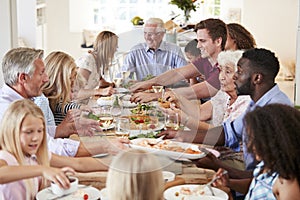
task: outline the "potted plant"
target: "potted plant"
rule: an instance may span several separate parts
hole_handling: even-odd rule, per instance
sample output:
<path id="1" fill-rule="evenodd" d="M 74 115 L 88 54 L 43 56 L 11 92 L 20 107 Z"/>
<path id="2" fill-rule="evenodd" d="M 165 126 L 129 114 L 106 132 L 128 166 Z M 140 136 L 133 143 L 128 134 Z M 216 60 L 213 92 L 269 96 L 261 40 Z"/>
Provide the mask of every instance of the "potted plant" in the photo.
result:
<path id="1" fill-rule="evenodd" d="M 196 11 L 196 5 L 194 3 L 198 0 L 172 0 L 168 3 L 175 5 L 180 9 L 184 11 L 185 21 L 187 22 L 189 20 L 190 16 L 190 11 Z"/>

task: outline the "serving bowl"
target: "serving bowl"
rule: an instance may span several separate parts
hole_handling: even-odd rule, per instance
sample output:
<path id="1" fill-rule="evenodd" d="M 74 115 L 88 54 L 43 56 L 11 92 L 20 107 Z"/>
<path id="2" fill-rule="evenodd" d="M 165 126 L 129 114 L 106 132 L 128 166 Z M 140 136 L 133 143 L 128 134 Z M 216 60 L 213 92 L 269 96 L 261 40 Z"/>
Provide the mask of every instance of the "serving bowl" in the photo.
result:
<path id="1" fill-rule="evenodd" d="M 70 183 L 70 187 L 67 189 L 60 188 L 58 185 L 52 182 L 51 183 L 51 189 L 54 194 L 61 196 L 69 194 L 74 192 L 78 190 L 78 178 L 74 177 L 69 177 Z"/>

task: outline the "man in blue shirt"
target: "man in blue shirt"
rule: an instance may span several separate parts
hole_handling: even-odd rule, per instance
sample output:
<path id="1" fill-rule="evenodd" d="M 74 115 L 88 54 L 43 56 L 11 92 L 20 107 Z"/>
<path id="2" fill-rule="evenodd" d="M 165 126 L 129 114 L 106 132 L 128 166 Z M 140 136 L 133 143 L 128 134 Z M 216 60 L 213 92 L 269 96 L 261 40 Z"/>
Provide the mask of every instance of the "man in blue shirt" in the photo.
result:
<path id="1" fill-rule="evenodd" d="M 144 29 L 144 36 L 145 42 L 135 45 L 130 51 L 126 57 L 123 64 L 122 71 L 129 71 L 133 73 L 136 73 L 136 77 L 139 81 L 144 79 L 148 76 L 156 76 L 161 74 L 171 69 L 178 68 L 186 65 L 187 62 L 179 46 L 175 44 L 163 41 L 164 36 L 166 31 L 164 27 L 164 23 L 161 19 L 157 18 L 151 18 L 147 20 Z"/>
<path id="2" fill-rule="evenodd" d="M 230 178 L 247 178 L 252 177 L 252 171 L 257 163 L 252 154 L 247 153 L 247 142 L 246 133 L 244 129 L 244 124 L 243 120 L 245 113 L 252 110 L 256 107 L 274 103 L 279 103 L 292 106 L 293 105 L 289 98 L 281 91 L 275 82 L 275 78 L 279 71 L 279 62 L 274 53 L 265 49 L 253 48 L 255 49 L 246 50 L 242 56 L 238 63 L 238 69 L 234 76 L 236 88 L 238 95 L 250 95 L 252 100 L 246 112 L 237 118 L 237 119 L 231 122 L 224 122 L 222 126 L 216 127 L 206 131 L 198 130 L 198 133 L 187 133 L 183 131 L 176 133 L 163 133 L 168 134 L 166 138 L 177 138 L 184 141 L 190 142 L 203 143 L 212 145 L 227 146 L 239 152 L 240 148 L 240 142 L 243 142 L 243 147 L 244 159 L 246 167 L 246 171 L 238 170 L 231 167 L 223 163 L 211 154 L 202 159 L 195 161 L 196 165 L 199 167 L 204 167 L 216 170 L 220 168 L 226 169 L 229 173 Z"/>

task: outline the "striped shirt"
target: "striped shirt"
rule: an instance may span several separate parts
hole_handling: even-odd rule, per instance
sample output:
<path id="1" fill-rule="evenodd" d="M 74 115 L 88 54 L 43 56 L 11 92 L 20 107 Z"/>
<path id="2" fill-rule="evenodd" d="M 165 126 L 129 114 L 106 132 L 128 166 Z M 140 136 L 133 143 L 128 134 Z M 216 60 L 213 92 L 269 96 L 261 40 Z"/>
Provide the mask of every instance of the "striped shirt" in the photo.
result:
<path id="1" fill-rule="evenodd" d="M 60 102 L 60 103 L 56 105 L 55 112 L 52 114 L 54 114 L 55 124 L 58 125 L 63 121 L 66 116 L 67 112 L 72 109 L 79 109 L 81 105 L 74 102 L 72 102 L 65 104 L 64 110 L 62 107 L 62 102 Z"/>
<path id="2" fill-rule="evenodd" d="M 253 172 L 253 176 L 254 176 L 249 188 L 248 192 L 245 198 L 245 200 L 271 200 L 276 199 L 273 193 L 272 188 L 277 178 L 277 173 L 270 174 L 266 173 L 262 173 L 264 167 L 264 163 L 263 161 L 258 164 Z"/>
<path id="3" fill-rule="evenodd" d="M 155 51 L 149 48 L 146 43 L 140 43 L 133 47 L 125 58 L 124 63 L 122 67 L 122 71 L 129 71 L 133 73 L 135 72 L 137 80 L 141 80 L 149 75 L 156 76 L 161 74 L 171 69 L 179 68 L 188 64 L 182 52 L 180 47 L 172 43 L 168 43 L 164 41 L 162 41 L 159 48 Z"/>

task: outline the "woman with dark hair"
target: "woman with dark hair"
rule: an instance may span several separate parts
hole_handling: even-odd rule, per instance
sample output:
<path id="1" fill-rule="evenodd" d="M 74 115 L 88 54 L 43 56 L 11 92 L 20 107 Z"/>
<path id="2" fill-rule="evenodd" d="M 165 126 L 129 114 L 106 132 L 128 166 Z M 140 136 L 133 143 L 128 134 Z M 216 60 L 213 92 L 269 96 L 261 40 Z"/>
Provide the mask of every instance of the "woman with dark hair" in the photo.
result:
<path id="1" fill-rule="evenodd" d="M 225 47 L 226 50 L 234 50 L 238 49 L 242 50 L 254 48 L 256 47 L 256 43 L 254 38 L 252 34 L 244 27 L 241 25 L 237 23 L 228 23 L 227 26 L 228 33 L 227 40 Z"/>
<path id="2" fill-rule="evenodd" d="M 254 110 L 246 114 L 244 120 L 246 125 L 248 146 L 247 147 L 249 152 L 255 154 L 257 160 L 260 161 L 253 173 L 254 177 L 249 187 L 249 179 L 228 179 L 228 176 L 221 176 L 220 180 L 216 184 L 226 185 L 237 191 L 245 192 L 245 191 L 249 190 L 245 199 L 275 199 L 275 195 L 277 199 L 298 199 L 300 195 L 300 172 L 300 155 L 300 132 L 295 130 L 300 130 L 300 112 L 293 107 L 281 104 L 270 104 L 263 107 L 258 107 Z M 217 172 L 216 176 L 220 176 L 223 170 L 221 169 Z"/>

